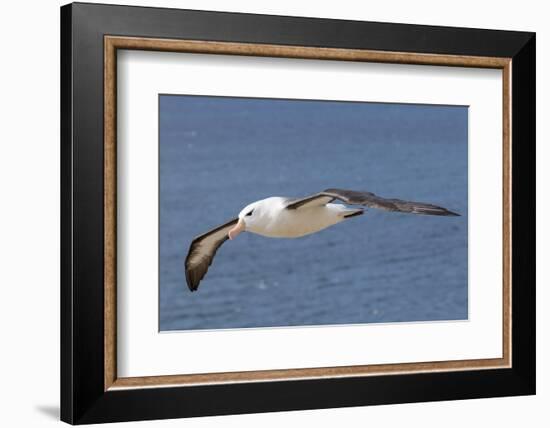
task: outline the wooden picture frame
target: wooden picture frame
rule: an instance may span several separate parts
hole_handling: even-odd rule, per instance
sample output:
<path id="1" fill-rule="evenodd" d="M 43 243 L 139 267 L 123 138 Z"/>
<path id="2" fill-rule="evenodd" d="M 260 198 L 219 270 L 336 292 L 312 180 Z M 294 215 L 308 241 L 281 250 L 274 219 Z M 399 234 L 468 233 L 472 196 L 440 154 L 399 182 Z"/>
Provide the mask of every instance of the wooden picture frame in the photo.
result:
<path id="1" fill-rule="evenodd" d="M 61 8 L 62 193 L 61 398 L 61 419 L 72 424 L 348 406 L 528 394 L 535 393 L 535 268 L 534 263 L 535 170 L 535 35 L 529 33 L 238 14 L 83 4 L 76 3 Z M 503 289 L 502 358 L 394 364 L 255 371 L 127 378 L 116 376 L 116 53 L 118 49 L 376 62 L 502 69 L 503 83 L 503 160 L 503 185 Z"/>

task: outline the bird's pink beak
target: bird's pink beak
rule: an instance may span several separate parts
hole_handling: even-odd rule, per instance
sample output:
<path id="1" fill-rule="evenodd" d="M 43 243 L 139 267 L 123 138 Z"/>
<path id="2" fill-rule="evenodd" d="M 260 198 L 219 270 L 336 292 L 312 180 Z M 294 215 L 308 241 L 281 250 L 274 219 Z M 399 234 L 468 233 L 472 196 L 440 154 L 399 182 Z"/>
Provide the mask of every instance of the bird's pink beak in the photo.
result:
<path id="1" fill-rule="evenodd" d="M 229 230 L 228 235 L 230 239 L 232 239 L 236 238 L 239 234 L 245 230 L 245 224 L 244 220 L 240 219 L 239 219 L 237 223 L 233 228 Z"/>

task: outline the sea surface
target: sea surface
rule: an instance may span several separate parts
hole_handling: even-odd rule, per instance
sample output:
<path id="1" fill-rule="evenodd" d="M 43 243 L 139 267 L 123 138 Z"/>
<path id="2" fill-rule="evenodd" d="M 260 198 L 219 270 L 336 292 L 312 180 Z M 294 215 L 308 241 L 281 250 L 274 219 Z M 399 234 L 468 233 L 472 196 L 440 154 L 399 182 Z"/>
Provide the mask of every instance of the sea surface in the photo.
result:
<path id="1" fill-rule="evenodd" d="M 463 106 L 440 106 L 161 95 L 159 103 L 160 139 L 160 330 L 221 329 L 234 328 L 427 321 L 468 319 L 468 263 L 467 259 L 468 203 L 468 108 Z M 221 247 L 197 292 L 191 293 L 185 283 L 184 262 L 192 238 L 233 218 L 249 203 L 270 196 L 305 196 L 331 187 L 371 191 L 381 196 L 433 203 L 460 213 L 462 217 L 437 217 L 387 212 L 374 209 L 319 233 L 298 239 L 271 239 L 245 232 Z"/>

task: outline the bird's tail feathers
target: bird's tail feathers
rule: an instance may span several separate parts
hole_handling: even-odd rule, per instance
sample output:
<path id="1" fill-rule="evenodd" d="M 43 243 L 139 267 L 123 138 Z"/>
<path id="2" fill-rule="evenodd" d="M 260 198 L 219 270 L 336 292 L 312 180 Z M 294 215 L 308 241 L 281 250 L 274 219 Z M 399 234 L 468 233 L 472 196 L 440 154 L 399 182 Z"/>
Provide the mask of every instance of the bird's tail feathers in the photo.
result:
<path id="1" fill-rule="evenodd" d="M 351 209 L 346 209 L 342 211 L 342 214 L 344 218 L 349 218 L 357 216 L 363 214 L 365 210 L 361 208 L 355 209 L 353 209 L 349 208 Z"/>

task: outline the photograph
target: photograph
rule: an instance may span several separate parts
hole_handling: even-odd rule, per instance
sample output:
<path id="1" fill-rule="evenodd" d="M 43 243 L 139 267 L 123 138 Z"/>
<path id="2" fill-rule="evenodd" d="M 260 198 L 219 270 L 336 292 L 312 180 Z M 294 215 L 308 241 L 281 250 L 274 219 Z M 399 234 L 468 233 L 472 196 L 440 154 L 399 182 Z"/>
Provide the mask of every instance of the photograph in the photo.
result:
<path id="1" fill-rule="evenodd" d="M 182 94 L 159 94 L 159 331 L 204 330 L 410 322 L 468 321 L 468 106 L 190 95 Z"/>

